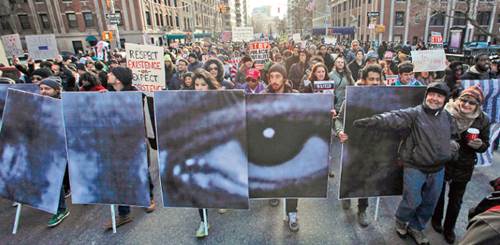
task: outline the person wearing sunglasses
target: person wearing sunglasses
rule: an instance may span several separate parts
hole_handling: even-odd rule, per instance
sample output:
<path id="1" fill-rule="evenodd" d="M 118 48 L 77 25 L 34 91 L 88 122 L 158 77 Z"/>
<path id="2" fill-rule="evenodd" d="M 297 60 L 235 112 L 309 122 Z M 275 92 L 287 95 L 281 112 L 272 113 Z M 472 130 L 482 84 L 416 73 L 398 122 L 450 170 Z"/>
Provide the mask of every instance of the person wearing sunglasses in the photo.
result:
<path id="1" fill-rule="evenodd" d="M 460 134 L 458 158 L 452 160 L 445 164 L 445 180 L 443 184 L 442 191 L 434 212 L 432 219 L 432 225 L 435 231 L 443 234 L 446 241 L 451 244 L 455 241 L 455 236 L 454 229 L 460 210 L 467 184 L 471 179 L 475 164 L 477 160 L 476 153 L 482 153 L 486 151 L 490 145 L 489 141 L 490 121 L 486 113 L 482 111 L 481 105 L 484 101 L 483 93 L 480 87 L 476 85 L 465 89 L 456 100 L 448 102 L 444 109 L 448 111 L 456 122 L 458 130 Z M 444 211 L 444 205 L 446 182 L 449 186 L 448 202 L 444 224 L 442 226 L 442 222 Z"/>

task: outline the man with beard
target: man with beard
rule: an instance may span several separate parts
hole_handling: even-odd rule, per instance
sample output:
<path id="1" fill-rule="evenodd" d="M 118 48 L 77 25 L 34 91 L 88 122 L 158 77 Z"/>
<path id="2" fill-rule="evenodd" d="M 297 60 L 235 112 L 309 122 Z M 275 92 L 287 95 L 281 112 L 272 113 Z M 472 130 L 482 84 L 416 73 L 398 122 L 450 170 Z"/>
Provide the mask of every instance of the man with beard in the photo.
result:
<path id="1" fill-rule="evenodd" d="M 494 79 L 494 77 L 491 77 L 489 72 L 490 70 L 491 61 L 490 60 L 488 54 L 480 54 L 475 57 L 474 62 L 476 64 L 469 68 L 470 69 L 466 72 L 464 74 L 461 78 L 461 80 L 481 80 Z"/>
<path id="2" fill-rule="evenodd" d="M 403 195 L 396 214 L 396 231 L 400 237 L 405 237 L 408 233 L 420 245 L 430 243 L 423 232 L 427 223 L 431 217 L 440 195 L 444 176 L 444 164 L 455 156 L 460 145 L 455 141 L 457 130 L 450 114 L 443 109 L 450 92 L 448 86 L 443 83 L 431 83 L 427 87 L 423 104 L 417 106 L 376 115 L 354 121 L 354 127 L 390 129 L 408 131 L 408 136 L 403 139 L 398 154 L 403 166 Z"/>
<path id="3" fill-rule="evenodd" d="M 51 218 L 48 222 L 48 227 L 54 227 L 61 223 L 70 213 L 70 212 L 66 205 L 65 200 L 65 189 L 69 189 L 69 182 L 67 169 L 66 167 L 63 184 L 61 188 L 58 207 L 57 213 L 51 217 Z M 40 94 L 44 96 L 52 97 L 53 98 L 60 99 L 62 87 L 59 81 L 55 79 L 49 78 L 41 80 L 39 84 Z"/>

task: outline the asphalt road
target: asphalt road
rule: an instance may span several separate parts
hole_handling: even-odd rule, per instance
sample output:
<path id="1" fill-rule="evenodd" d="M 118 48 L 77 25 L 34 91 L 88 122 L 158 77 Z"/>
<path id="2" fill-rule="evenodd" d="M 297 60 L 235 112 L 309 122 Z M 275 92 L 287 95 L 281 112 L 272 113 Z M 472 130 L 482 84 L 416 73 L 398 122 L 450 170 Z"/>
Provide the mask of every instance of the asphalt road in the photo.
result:
<path id="1" fill-rule="evenodd" d="M 154 213 L 146 214 L 142 208 L 135 208 L 132 212 L 133 222 L 118 228 L 116 235 L 102 227 L 110 218 L 110 207 L 103 205 L 69 205 L 71 213 L 60 225 L 50 229 L 46 225 L 51 215 L 26 206 L 22 210 L 21 218 L 17 235 L 11 235 L 16 208 L 12 207 L 10 201 L 0 199 L 0 244 L 122 244 L 256 244 L 260 245 L 271 244 L 415 244 L 411 239 L 401 240 L 394 231 L 394 216 L 400 197 L 381 197 L 379 217 L 377 221 L 373 220 L 375 209 L 375 198 L 370 199 L 370 206 L 368 211 L 371 216 L 371 226 L 362 229 L 356 222 L 356 202 L 353 202 L 351 210 L 343 211 L 340 202 L 337 198 L 338 177 L 329 180 L 329 191 L 327 199 L 300 199 L 299 204 L 299 216 L 300 230 L 296 233 L 291 233 L 283 219 L 283 202 L 277 207 L 271 207 L 266 200 L 251 200 L 250 210 L 240 211 L 231 210 L 224 214 L 218 214 L 216 210 L 208 210 L 211 227 L 208 237 L 199 241 L 194 235 L 199 223 L 199 217 L 196 209 L 169 208 L 169 209 L 158 207 Z M 500 175 L 500 152 L 496 152 L 494 166 L 477 168 L 472 180 L 468 185 L 459 219 L 457 223 L 456 232 L 459 239 L 463 236 L 467 223 L 466 213 L 468 209 L 476 205 L 490 190 L 488 181 Z M 432 244 L 446 244 L 443 238 L 432 230 L 429 225 L 425 232 L 428 236 Z M 156 177 L 155 198 L 159 204 L 160 194 L 158 178 Z M 153 177 L 157 175 L 157 169 L 153 169 Z"/>

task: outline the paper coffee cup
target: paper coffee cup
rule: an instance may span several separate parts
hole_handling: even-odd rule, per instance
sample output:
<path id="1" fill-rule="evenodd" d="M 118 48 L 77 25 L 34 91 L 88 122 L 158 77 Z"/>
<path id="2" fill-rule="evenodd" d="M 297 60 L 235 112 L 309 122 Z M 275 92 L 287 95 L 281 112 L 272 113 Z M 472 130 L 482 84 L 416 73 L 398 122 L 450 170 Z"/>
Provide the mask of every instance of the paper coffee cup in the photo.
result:
<path id="1" fill-rule="evenodd" d="M 470 128 L 467 130 L 467 134 L 466 137 L 468 141 L 471 141 L 477 138 L 478 138 L 480 131 L 478 129 L 474 128 Z"/>

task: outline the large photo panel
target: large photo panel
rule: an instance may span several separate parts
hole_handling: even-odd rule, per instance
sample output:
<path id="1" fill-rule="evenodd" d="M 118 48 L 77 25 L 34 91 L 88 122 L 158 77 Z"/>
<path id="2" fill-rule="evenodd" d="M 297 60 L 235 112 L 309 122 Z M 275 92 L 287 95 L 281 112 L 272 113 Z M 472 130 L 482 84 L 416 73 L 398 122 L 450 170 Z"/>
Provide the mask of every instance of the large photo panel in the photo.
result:
<path id="1" fill-rule="evenodd" d="M 62 93 L 64 118 L 68 144 L 69 171 L 70 183 L 72 191 L 72 202 L 78 204 L 118 204 L 148 207 L 150 203 L 147 155 L 142 93 L 138 92 L 109 92 L 105 93 L 81 92 Z"/>
<path id="2" fill-rule="evenodd" d="M 227 208 L 232 209 L 248 209 L 248 168 L 246 152 L 246 140 L 245 99 L 243 91 L 161 91 L 154 93 L 154 104 L 157 132 L 160 177 L 161 181 L 163 202 L 165 207 Z"/>
<path id="3" fill-rule="evenodd" d="M 340 188 L 339 194 L 341 199 L 346 198 L 402 195 L 402 168 L 397 160 L 398 148 L 402 138 L 407 136 L 410 132 L 369 128 L 357 128 L 352 125 L 355 120 L 394 110 L 417 106 L 423 102 L 426 87 L 362 87 L 348 86 L 346 92 L 344 130 L 349 136 L 348 141 L 343 145 L 341 171 Z"/>
<path id="4" fill-rule="evenodd" d="M 250 198 L 275 198 L 294 197 L 301 198 L 326 197 L 327 191 L 328 160 L 331 128 L 331 116 L 330 111 L 333 106 L 333 94 L 256 94 L 246 96 L 247 106 L 247 128 Z"/>
<path id="5" fill-rule="evenodd" d="M 61 104 L 61 100 L 17 90 L 9 89 L 5 106 L 3 121 L 0 131 L 0 196 L 9 200 L 25 204 L 50 213 L 56 213 L 64 174 L 66 166 L 66 144 Z"/>

